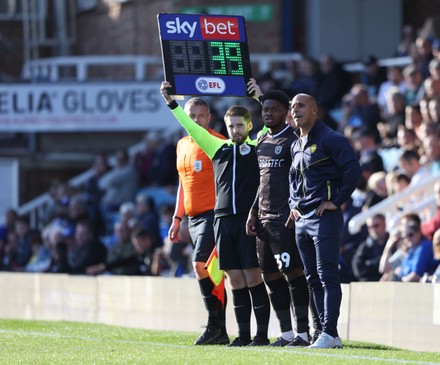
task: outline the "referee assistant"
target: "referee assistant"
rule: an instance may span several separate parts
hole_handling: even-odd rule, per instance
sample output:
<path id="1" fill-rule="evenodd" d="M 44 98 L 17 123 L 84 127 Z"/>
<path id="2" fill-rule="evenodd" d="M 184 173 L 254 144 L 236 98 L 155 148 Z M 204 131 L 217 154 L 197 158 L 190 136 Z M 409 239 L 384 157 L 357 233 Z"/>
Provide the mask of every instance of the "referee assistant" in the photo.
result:
<path id="1" fill-rule="evenodd" d="M 214 222 L 215 191 L 214 176 L 212 162 L 209 158 L 190 136 L 186 136 L 178 141 L 176 149 L 177 161 L 177 168 L 179 176 L 179 183 L 174 216 L 169 231 L 169 237 L 172 242 L 177 242 L 179 238 L 180 224 L 184 214 L 188 215 L 188 228 L 194 246 L 193 265 L 196 277 L 198 281 L 203 300 L 208 313 L 208 322 L 205 330 L 195 342 L 196 345 L 222 344 L 229 344 L 229 339 L 226 331 L 225 322 L 226 296 L 225 292 L 225 307 L 212 293 L 214 285 L 204 267 L 215 245 L 214 230 L 213 226 Z M 213 136 L 224 139 L 226 138 L 208 127 L 211 117 L 209 105 L 202 98 L 194 97 L 187 101 L 184 110 L 192 120 L 205 129 Z"/>

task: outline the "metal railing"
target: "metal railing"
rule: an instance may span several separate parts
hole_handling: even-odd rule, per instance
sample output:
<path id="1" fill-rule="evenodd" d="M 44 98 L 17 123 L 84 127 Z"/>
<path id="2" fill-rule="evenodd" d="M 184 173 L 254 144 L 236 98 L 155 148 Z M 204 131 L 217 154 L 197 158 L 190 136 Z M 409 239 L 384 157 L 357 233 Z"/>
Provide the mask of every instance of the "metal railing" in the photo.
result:
<path id="1" fill-rule="evenodd" d="M 157 70 L 162 70 L 162 58 L 158 56 L 115 55 L 97 55 L 95 56 L 71 56 L 32 60 L 25 62 L 22 72 L 22 78 L 26 80 L 37 80 L 60 81 L 60 77 L 62 68 L 73 68 L 73 77 L 75 81 L 89 81 L 89 68 L 93 66 L 129 66 L 133 68 L 134 81 L 142 81 L 146 80 L 149 74 L 147 69 L 154 68 Z M 250 54 L 251 63 L 255 65 L 258 73 L 262 74 L 271 70 L 274 63 L 278 63 L 294 61 L 300 61 L 304 56 L 300 53 L 292 53 L 258 54 Z M 411 63 L 411 57 L 397 57 L 377 60 L 380 66 L 399 66 L 403 67 Z M 347 63 L 343 65 L 344 69 L 352 73 L 361 71 L 365 68 L 362 62 L 355 62 L 353 63 Z"/>
<path id="2" fill-rule="evenodd" d="M 435 214 L 437 208 L 435 203 L 434 192 L 434 184 L 440 180 L 440 176 L 433 176 L 421 182 L 416 186 L 406 189 L 399 194 L 395 194 L 374 205 L 367 210 L 352 217 L 349 223 L 349 230 L 351 234 L 358 233 L 368 218 L 376 214 L 380 213 L 385 215 L 387 224 L 388 232 L 395 228 L 400 219 L 404 214 L 412 212 L 418 213 L 423 221 L 427 220 Z"/>
<path id="3" fill-rule="evenodd" d="M 47 192 L 33 199 L 16 209 L 19 216 L 28 216 L 31 227 L 35 229 L 42 229 L 44 224 L 43 219 L 44 215 L 49 204 L 53 201 L 51 195 Z M 94 174 L 94 170 L 91 168 L 69 180 L 66 184 L 71 187 L 82 187 Z M 144 148 L 144 142 L 140 142 L 128 148 L 128 152 L 131 157 Z M 114 156 L 109 157 L 109 164 L 114 165 Z"/>

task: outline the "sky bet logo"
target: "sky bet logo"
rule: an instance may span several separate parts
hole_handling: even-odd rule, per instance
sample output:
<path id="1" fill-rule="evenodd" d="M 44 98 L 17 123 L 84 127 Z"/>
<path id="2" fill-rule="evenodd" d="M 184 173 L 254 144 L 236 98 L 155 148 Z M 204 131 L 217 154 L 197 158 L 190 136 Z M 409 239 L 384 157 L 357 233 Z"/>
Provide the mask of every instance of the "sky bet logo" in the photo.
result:
<path id="1" fill-rule="evenodd" d="M 165 24 L 167 34 L 173 34 L 186 35 L 190 38 L 193 38 L 200 31 L 201 39 L 212 40 L 240 40 L 240 36 L 238 20 L 237 18 L 227 17 L 217 17 L 201 16 L 199 21 L 184 20 L 189 18 L 176 16 L 174 20 L 168 20 Z"/>

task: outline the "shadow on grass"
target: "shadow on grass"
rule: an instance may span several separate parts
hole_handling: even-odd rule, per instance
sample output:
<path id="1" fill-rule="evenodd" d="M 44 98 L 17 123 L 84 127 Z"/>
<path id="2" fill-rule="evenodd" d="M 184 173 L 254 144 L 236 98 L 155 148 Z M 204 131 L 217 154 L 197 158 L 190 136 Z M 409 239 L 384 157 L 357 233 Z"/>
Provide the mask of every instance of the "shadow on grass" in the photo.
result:
<path id="1" fill-rule="evenodd" d="M 385 345 L 371 343 L 352 341 L 348 341 L 343 343 L 344 344 L 344 348 L 361 349 L 376 350 L 388 350 L 399 351 L 403 351 L 402 349 Z"/>

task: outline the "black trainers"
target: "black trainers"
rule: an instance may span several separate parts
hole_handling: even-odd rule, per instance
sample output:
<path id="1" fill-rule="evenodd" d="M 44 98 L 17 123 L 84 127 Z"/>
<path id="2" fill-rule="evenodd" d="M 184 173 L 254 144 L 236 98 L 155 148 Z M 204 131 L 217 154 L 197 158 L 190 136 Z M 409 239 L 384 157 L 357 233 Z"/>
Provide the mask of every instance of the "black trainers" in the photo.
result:
<path id="1" fill-rule="evenodd" d="M 208 325 L 205 330 L 195 342 L 194 344 L 197 345 L 205 345 L 214 344 L 216 340 L 220 337 L 221 333 L 221 332 L 220 328 L 214 325 Z"/>
<path id="2" fill-rule="evenodd" d="M 230 344 L 230 341 L 229 337 L 226 333 L 221 335 L 220 335 L 216 340 L 211 343 L 214 345 L 226 345 Z"/>
<path id="3" fill-rule="evenodd" d="M 270 342 L 268 338 L 263 338 L 259 336 L 255 336 L 253 340 L 247 345 L 250 346 L 266 346 L 270 345 Z"/>
<path id="4" fill-rule="evenodd" d="M 242 339 L 239 337 L 235 338 L 227 347 L 239 347 L 248 346 L 251 342 L 251 340 L 249 339 Z"/>
<path id="5" fill-rule="evenodd" d="M 307 341 L 306 341 L 299 336 L 296 336 L 291 342 L 286 345 L 286 347 L 305 347 L 310 345 L 311 344 Z"/>
<path id="6" fill-rule="evenodd" d="M 278 347 L 283 347 L 292 342 L 285 339 L 280 336 L 280 337 L 276 338 L 278 339 L 269 345 L 269 346 Z"/>

